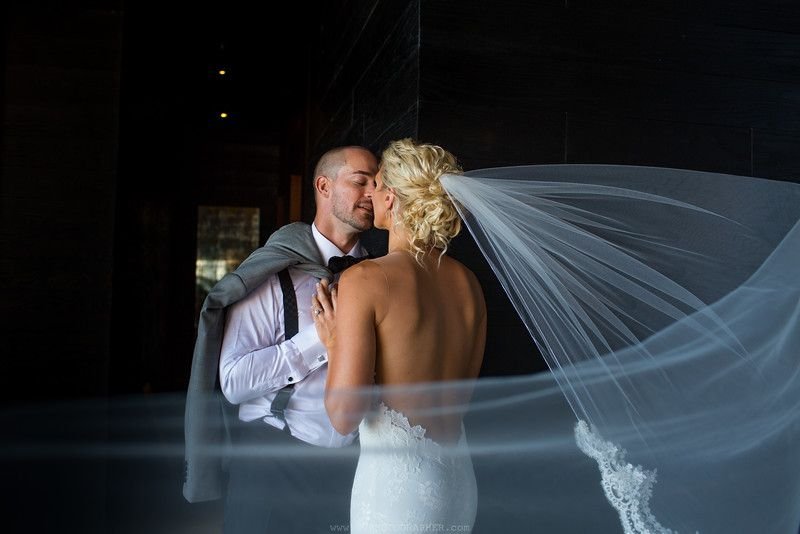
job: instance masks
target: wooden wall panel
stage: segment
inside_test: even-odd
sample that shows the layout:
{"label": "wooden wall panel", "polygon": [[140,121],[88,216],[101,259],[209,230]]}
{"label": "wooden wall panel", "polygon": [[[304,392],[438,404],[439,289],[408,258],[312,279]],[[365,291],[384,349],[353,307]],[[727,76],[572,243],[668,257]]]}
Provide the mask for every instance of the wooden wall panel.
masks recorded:
{"label": "wooden wall panel", "polygon": [[[2,225],[4,233],[4,310],[7,353],[27,355],[10,359],[1,397],[18,403],[49,398],[94,396],[107,392],[113,240],[122,13],[111,9],[82,10],[68,8],[37,13],[13,9],[6,30],[2,125]],[[42,334],[55,344],[41,346]],[[36,387],[24,386],[34,379]]]}
{"label": "wooden wall panel", "polygon": [[682,168],[743,175],[751,175],[751,129],[657,120],[632,118],[613,115],[570,113],[567,118],[566,139],[566,161],[570,163],[604,163]]}
{"label": "wooden wall panel", "polygon": [[419,135],[421,140],[442,145],[455,154],[465,170],[494,166],[557,163],[563,162],[564,146],[565,113],[544,108],[526,107],[509,108],[501,106],[462,105],[447,103],[422,101],[420,109]]}
{"label": "wooden wall panel", "polygon": [[782,132],[753,130],[753,175],[766,178],[789,181],[800,182],[800,132]]}
{"label": "wooden wall panel", "polygon": [[[387,1],[343,2],[323,13],[319,47],[310,62],[307,177],[311,175],[318,158],[326,149],[347,144],[363,145],[378,153],[390,139],[416,135],[417,128],[419,33],[419,0],[408,2],[391,0]],[[312,186],[308,180],[304,185],[304,220],[313,218]]]}
{"label": "wooden wall panel", "polygon": [[[489,5],[478,1],[423,0],[421,5],[420,88],[419,136],[450,148],[468,168],[529,163],[581,162],[652,165],[798,180],[800,118],[800,7],[795,1],[656,0],[652,2],[567,0],[523,2],[500,0]],[[506,349],[506,340],[521,334],[509,302],[493,300],[495,328],[490,331],[490,342]],[[452,252],[477,271],[484,287],[494,290],[498,286],[467,237],[460,237]],[[514,370],[500,366],[484,369],[488,374]]]}

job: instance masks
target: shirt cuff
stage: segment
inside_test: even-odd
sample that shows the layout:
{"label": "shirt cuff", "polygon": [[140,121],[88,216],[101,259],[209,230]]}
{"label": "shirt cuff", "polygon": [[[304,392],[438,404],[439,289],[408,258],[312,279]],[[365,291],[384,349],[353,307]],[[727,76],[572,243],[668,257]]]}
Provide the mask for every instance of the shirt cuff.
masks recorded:
{"label": "shirt cuff", "polygon": [[306,365],[310,372],[327,362],[327,352],[326,348],[319,338],[315,326],[313,325],[302,330],[295,335],[291,339],[298,351],[301,359]]}

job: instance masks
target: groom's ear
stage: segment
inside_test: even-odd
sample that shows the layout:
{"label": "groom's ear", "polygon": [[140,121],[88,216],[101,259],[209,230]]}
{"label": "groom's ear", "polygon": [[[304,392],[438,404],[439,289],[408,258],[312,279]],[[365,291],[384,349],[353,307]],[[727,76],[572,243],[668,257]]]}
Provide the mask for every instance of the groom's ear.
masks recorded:
{"label": "groom's ear", "polygon": [[323,175],[318,175],[314,180],[314,187],[317,194],[325,198],[329,198],[331,193],[331,180],[327,176]]}

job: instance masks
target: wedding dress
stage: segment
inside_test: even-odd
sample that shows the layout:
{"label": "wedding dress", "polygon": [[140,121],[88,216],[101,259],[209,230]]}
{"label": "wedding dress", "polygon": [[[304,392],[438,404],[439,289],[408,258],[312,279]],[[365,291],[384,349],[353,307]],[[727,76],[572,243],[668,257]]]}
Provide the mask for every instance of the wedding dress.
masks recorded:
{"label": "wedding dress", "polygon": [[360,424],[359,429],[361,451],[353,484],[351,502],[351,532],[367,534],[373,533],[470,531],[475,519],[477,500],[477,490],[474,472],[463,429],[458,443],[454,446],[444,447],[426,436],[426,429],[419,425],[411,426],[406,416],[381,402]]}

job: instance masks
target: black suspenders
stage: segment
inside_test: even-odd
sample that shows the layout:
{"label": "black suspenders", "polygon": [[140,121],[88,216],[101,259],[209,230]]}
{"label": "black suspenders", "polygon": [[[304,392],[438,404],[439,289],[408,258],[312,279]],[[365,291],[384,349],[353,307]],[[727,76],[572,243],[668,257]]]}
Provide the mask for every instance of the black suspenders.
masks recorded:
{"label": "black suspenders", "polygon": [[[298,324],[298,311],[295,292],[292,281],[287,268],[278,273],[280,283],[283,296],[284,312],[284,326],[285,334],[284,339],[287,340],[296,335],[299,329]],[[291,436],[290,428],[285,418],[285,410],[289,400],[294,390],[294,384],[289,384],[280,390],[271,404],[271,413],[284,423],[284,431]]]}

